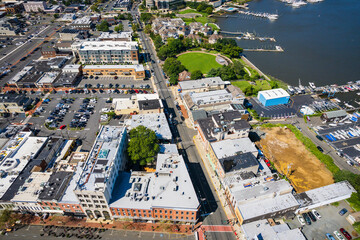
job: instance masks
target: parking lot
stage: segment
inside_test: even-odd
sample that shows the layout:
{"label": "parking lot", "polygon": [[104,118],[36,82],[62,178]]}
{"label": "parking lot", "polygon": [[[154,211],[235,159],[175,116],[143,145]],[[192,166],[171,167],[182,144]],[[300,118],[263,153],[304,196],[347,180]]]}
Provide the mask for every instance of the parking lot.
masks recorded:
{"label": "parking lot", "polygon": [[112,88],[113,87],[130,88],[144,88],[147,86],[149,89],[151,85],[151,80],[134,80],[134,78],[133,77],[129,77],[119,76],[115,80],[115,76],[96,76],[92,78],[89,77],[85,78],[84,77],[78,85],[78,87],[83,88],[90,85],[93,87],[100,86],[104,88],[109,88],[111,83]]}
{"label": "parking lot", "polygon": [[343,201],[341,201],[338,206],[330,205],[325,206],[316,208],[317,212],[321,214],[321,219],[314,222],[312,220],[311,225],[306,225],[302,226],[296,217],[292,220],[286,220],[291,229],[303,227],[302,231],[308,240],[315,240],[326,239],[325,233],[331,233],[334,237],[334,231],[340,232],[339,229],[343,228],[354,238],[358,236],[356,232],[350,223],[345,219],[349,214],[349,212],[342,216],[340,216],[339,212],[343,207],[350,211],[351,209],[347,203]]}
{"label": "parking lot", "polygon": [[360,148],[357,146],[360,142],[360,123],[352,122],[348,122],[341,125],[335,126],[325,125],[314,127],[318,135],[319,135],[336,149],[341,154],[347,155],[350,159],[355,159],[356,157],[360,157]]}
{"label": "parking lot", "polygon": [[[59,92],[56,94],[51,94],[48,98],[52,100],[48,103],[44,103],[40,106],[44,109],[36,117],[32,117],[29,121],[38,132],[38,136],[46,136],[53,135],[62,136],[68,138],[78,138],[83,140],[83,149],[90,150],[93,142],[95,140],[96,134],[100,127],[100,118],[104,113],[101,112],[105,108],[111,109],[111,103],[106,101],[110,98],[117,98],[128,97],[128,95],[112,93],[109,94],[105,92],[102,93],[98,92],[95,94],[91,93],[87,94],[66,94]],[[45,123],[50,116],[53,120],[49,126],[56,121],[56,125],[50,126],[55,128],[48,129],[45,125]],[[65,114],[60,115],[60,111],[64,109],[58,106],[64,106],[67,104]],[[90,98],[86,107],[84,102],[86,98]],[[51,114],[57,109],[59,110],[55,114]],[[64,99],[72,99],[65,102]],[[96,98],[96,102],[90,100]],[[94,107],[87,108],[91,105]],[[61,119],[57,121],[54,119]],[[80,124],[80,125],[73,124],[75,123]]]}

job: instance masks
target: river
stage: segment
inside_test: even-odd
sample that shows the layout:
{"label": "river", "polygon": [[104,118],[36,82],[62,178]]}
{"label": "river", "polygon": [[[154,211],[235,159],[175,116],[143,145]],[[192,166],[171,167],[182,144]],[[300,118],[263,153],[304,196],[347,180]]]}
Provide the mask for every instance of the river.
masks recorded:
{"label": "river", "polygon": [[260,48],[275,49],[275,45],[279,45],[286,51],[282,53],[270,52],[244,52],[249,59],[265,73],[282,80],[291,85],[298,85],[299,78],[304,86],[309,82],[313,82],[318,86],[330,84],[344,84],[350,81],[360,80],[360,0],[325,0],[319,3],[308,4],[299,8],[294,8],[276,0],[256,0],[249,3],[249,10],[255,12],[277,13],[279,17],[276,21],[236,13],[230,14],[228,18],[217,18],[217,24],[225,31],[244,31],[255,32],[257,36],[275,37],[276,43],[268,41],[264,42],[247,40],[238,41],[239,46],[246,48]]}

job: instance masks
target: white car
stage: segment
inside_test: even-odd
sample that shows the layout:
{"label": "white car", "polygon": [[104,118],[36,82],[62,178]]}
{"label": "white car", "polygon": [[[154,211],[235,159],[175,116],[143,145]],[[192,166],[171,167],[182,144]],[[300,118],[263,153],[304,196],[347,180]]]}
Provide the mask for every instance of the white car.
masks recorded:
{"label": "white car", "polygon": [[333,232],[337,239],[341,240],[345,240],[345,238],[337,231],[335,231]]}
{"label": "white car", "polygon": [[107,108],[102,108],[101,112],[108,113],[106,112],[110,112],[111,111]]}
{"label": "white car", "polygon": [[301,225],[304,226],[306,224],[304,219],[301,215],[297,215],[297,218]]}
{"label": "white car", "polygon": [[319,212],[314,209],[313,208],[312,212],[315,216],[317,219],[321,219],[321,214],[320,216]]}

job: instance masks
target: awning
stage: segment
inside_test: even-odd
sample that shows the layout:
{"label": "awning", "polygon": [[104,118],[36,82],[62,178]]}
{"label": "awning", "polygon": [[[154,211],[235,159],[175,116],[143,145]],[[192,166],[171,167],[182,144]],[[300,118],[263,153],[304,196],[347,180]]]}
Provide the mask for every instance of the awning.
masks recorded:
{"label": "awning", "polygon": [[117,73],[113,72],[109,72],[110,75],[115,75]]}
{"label": "awning", "polygon": [[95,75],[101,75],[103,73],[99,72],[95,72]]}

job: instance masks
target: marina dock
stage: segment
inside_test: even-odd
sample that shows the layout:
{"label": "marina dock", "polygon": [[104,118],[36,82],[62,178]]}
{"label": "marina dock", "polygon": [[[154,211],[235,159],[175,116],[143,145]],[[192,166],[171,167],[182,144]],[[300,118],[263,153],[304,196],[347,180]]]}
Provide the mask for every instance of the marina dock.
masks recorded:
{"label": "marina dock", "polygon": [[250,52],[248,51],[257,52],[284,52],[283,48],[279,46],[275,46],[277,47],[274,49],[264,49],[260,48],[254,49],[243,49],[243,51],[247,51]]}

